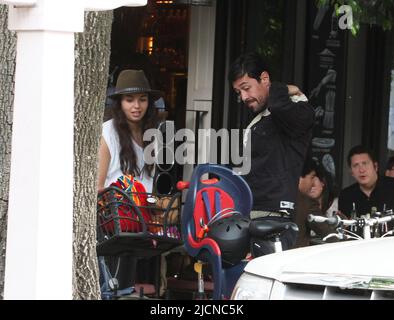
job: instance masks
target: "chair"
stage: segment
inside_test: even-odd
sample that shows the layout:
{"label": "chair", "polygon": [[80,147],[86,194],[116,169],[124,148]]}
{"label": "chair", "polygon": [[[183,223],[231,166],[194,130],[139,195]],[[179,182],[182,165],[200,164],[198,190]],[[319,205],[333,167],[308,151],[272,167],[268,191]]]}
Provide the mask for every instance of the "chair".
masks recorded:
{"label": "chair", "polygon": [[[224,214],[229,211],[238,211],[244,216],[248,217],[252,207],[252,195],[249,187],[243,178],[234,174],[232,170],[221,165],[209,164],[200,164],[194,169],[187,194],[182,213],[181,229],[185,248],[188,254],[202,261],[207,262],[212,266],[212,273],[214,285],[213,299],[217,300],[221,299],[226,291],[226,271],[223,267],[221,250],[217,242],[208,236],[206,231],[208,223],[217,215]],[[207,174],[214,175],[215,178],[210,180],[202,180],[203,176]],[[233,271],[237,266],[227,269]]]}

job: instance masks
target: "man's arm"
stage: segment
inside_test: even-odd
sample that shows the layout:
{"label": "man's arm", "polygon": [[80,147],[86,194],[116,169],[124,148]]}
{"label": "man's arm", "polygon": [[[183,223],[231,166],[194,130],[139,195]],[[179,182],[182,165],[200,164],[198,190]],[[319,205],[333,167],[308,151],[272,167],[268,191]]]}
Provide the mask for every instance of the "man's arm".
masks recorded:
{"label": "man's arm", "polygon": [[311,105],[307,102],[303,101],[295,102],[291,101],[290,96],[294,96],[296,99],[302,97],[302,93],[297,86],[290,85],[288,86],[281,83],[274,82],[271,84],[268,102],[268,108],[278,126],[280,126],[286,134],[292,137],[297,137],[306,134],[312,127],[314,123],[314,111]]}

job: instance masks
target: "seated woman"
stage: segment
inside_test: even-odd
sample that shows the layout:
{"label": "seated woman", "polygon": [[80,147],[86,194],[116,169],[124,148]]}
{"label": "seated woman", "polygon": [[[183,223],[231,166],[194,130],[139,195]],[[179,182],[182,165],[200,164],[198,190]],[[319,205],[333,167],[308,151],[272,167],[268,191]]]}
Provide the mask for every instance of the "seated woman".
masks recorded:
{"label": "seated woman", "polygon": [[[319,212],[314,213],[325,216],[330,217],[338,213],[338,192],[335,186],[331,176],[322,166],[317,166],[316,175],[313,180],[311,189],[309,191],[308,196],[312,199],[317,201],[319,209]],[[311,238],[315,237],[322,238],[330,233],[335,232],[335,227],[330,226],[325,223],[308,222],[309,227],[311,230]],[[330,242],[334,241],[334,239],[329,239]]]}
{"label": "seated woman", "polygon": [[299,183],[299,190],[296,203],[296,212],[294,222],[298,225],[299,229],[297,241],[295,247],[303,247],[311,244],[311,234],[322,238],[328,234],[335,231],[334,228],[324,223],[308,222],[307,218],[309,214],[320,215],[332,214],[332,210],[336,211],[335,206],[336,193],[329,173],[325,171],[323,167],[318,165],[313,159],[310,158],[305,161],[303,171]]}
{"label": "seated woman", "polygon": [[[118,179],[121,175],[132,175],[134,179],[140,182],[144,185],[146,192],[152,192],[154,169],[153,165],[146,165],[143,158],[144,148],[148,142],[143,142],[143,135],[146,129],[157,128],[158,124],[157,110],[153,103],[162,95],[160,91],[152,90],[143,70],[123,70],[118,77],[115,90],[110,96],[114,101],[112,108],[112,118],[103,124],[103,130],[99,150],[98,179],[98,189],[99,191],[107,187]],[[112,261],[114,265],[109,267],[116,270],[118,265],[120,269],[118,275],[119,289],[123,289],[132,285],[135,279],[135,275],[136,259],[129,257],[123,257],[119,260]]]}
{"label": "seated woman", "polygon": [[337,192],[333,182],[330,174],[322,167],[318,166],[316,171],[316,175],[313,180],[311,189],[309,191],[309,196],[313,199],[317,200],[320,208],[321,212],[327,216],[331,216],[337,212],[338,208],[338,201]]}

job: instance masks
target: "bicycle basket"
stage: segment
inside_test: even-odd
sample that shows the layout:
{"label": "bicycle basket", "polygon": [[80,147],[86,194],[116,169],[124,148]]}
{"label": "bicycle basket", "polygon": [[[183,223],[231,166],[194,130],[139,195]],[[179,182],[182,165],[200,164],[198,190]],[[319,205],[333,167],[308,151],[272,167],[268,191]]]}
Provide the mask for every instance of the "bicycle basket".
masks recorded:
{"label": "bicycle basket", "polygon": [[108,255],[131,254],[143,257],[153,256],[169,250],[182,244],[180,230],[181,230],[180,219],[180,193],[171,196],[148,193],[145,192],[141,183],[140,187],[138,181],[127,180],[124,176],[116,184],[111,186],[100,192],[98,196],[97,213],[97,237],[98,241],[97,250],[99,255]]}

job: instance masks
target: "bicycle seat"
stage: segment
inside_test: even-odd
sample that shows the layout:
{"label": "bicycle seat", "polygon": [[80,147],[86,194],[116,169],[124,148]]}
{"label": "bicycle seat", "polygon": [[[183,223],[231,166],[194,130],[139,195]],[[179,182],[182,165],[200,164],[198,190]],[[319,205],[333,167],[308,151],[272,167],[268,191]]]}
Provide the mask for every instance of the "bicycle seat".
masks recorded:
{"label": "bicycle seat", "polygon": [[267,239],[271,238],[276,235],[278,235],[284,231],[289,229],[293,229],[294,231],[298,231],[298,227],[295,223],[291,222],[285,222],[271,221],[251,220],[249,227],[249,232],[251,236],[256,238],[263,239]]}

